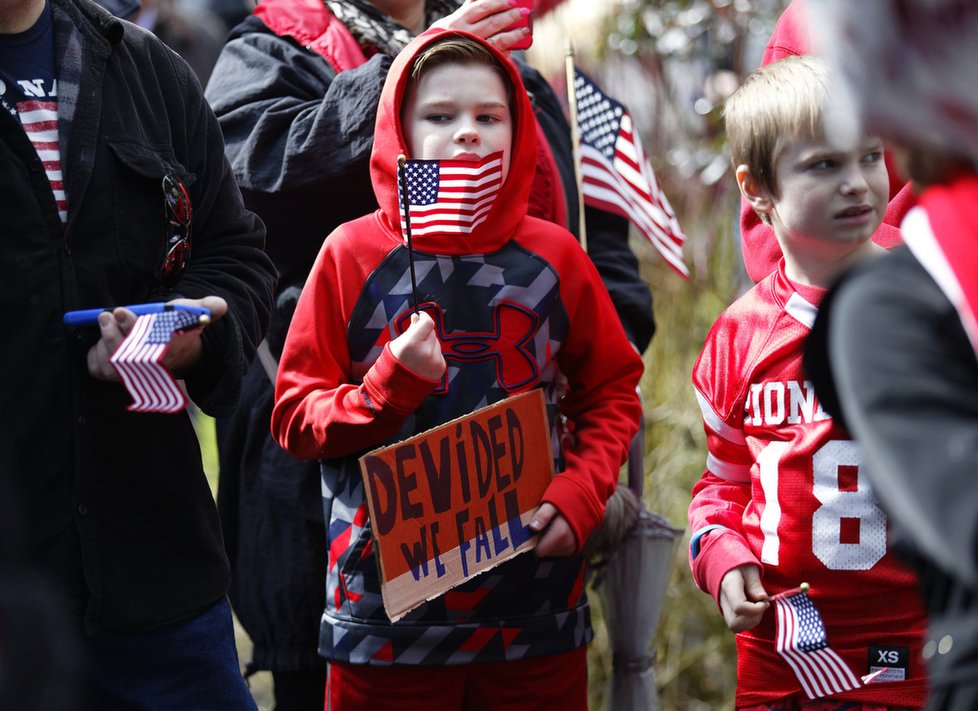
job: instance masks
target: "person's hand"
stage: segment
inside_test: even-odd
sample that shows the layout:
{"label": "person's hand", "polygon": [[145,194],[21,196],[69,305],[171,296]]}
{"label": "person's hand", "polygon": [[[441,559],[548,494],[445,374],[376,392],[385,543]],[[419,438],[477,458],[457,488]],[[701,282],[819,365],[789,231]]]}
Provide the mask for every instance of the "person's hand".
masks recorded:
{"label": "person's hand", "polygon": [[507,52],[530,32],[526,27],[508,30],[527,13],[527,9],[514,7],[513,0],[466,0],[456,11],[434,22],[431,27],[440,27],[444,29],[465,31],[485,39],[501,51]]}
{"label": "person's hand", "polygon": [[729,570],[722,579],[720,589],[719,602],[725,622],[732,631],[739,632],[751,629],[758,625],[770,604],[767,594],[761,583],[759,566],[752,564],[745,564]]}
{"label": "person's hand", "polygon": [[[201,346],[200,339],[202,331],[205,325],[174,333],[162,361],[162,365],[178,378],[187,373],[197,364],[201,357]],[[211,313],[211,323],[225,315],[228,309],[227,302],[223,298],[215,296],[208,296],[201,299],[176,299],[169,303],[201,307],[209,309]]]}
{"label": "person's hand", "polygon": [[446,364],[432,318],[426,313],[422,311],[412,314],[410,326],[390,343],[391,352],[400,363],[416,374],[429,380],[439,380],[445,372]]}
{"label": "person's hand", "polygon": [[[97,379],[120,382],[121,379],[111,362],[111,356],[131,331],[137,319],[136,315],[124,307],[119,307],[110,312],[105,312],[97,316],[101,334],[99,340],[87,353],[87,365],[89,373]],[[193,367],[201,357],[200,335],[204,324],[174,333],[161,363],[171,373],[178,378]],[[197,306],[210,309],[212,322],[227,313],[227,303],[222,297],[209,296],[201,299],[176,299],[169,303]]]}
{"label": "person's hand", "polygon": [[577,549],[577,541],[569,524],[555,506],[548,502],[543,502],[535,513],[529,525],[530,530],[534,533],[541,533],[535,552],[538,557],[559,556],[571,556]]}

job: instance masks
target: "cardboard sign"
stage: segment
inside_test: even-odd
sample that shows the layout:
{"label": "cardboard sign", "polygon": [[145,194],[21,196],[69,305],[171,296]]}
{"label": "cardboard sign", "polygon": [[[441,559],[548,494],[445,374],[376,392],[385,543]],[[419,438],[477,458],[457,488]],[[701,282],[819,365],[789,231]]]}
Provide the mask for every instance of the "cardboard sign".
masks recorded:
{"label": "cardboard sign", "polygon": [[392,622],[424,602],[536,545],[537,537],[527,527],[553,474],[551,442],[542,391],[536,389],[507,399],[393,445],[376,449],[360,458],[374,540],[380,560],[383,602]]}

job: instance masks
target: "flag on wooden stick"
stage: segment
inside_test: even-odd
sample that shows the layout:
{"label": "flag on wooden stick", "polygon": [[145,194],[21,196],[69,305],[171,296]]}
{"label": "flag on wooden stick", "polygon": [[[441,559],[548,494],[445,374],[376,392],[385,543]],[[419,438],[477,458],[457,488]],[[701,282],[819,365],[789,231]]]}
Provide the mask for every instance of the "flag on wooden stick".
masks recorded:
{"label": "flag on wooden stick", "polygon": [[658,250],[669,265],[686,279],[689,275],[682,253],[685,236],[665,195],[660,188],[644,152],[628,111],[622,104],[606,96],[591,79],[575,68],[574,77],[574,101],[579,125],[583,191],[585,203],[626,217]]}
{"label": "flag on wooden stick", "polygon": [[173,413],[183,410],[187,403],[184,392],[161,362],[174,332],[195,326],[201,322],[199,314],[178,308],[138,316],[131,331],[111,356],[110,360],[133,399],[127,409],[138,412],[150,412]]}

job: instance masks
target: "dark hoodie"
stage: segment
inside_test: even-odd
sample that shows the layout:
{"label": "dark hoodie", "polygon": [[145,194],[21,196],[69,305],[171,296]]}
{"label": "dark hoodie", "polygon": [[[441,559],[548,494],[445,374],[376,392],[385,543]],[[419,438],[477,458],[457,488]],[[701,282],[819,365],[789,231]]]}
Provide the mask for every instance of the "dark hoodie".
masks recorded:
{"label": "dark hoodie", "polygon": [[[587,643],[591,635],[581,556],[544,559],[525,553],[417,608],[393,625],[383,610],[377,566],[357,458],[369,449],[416,434],[522,391],[542,388],[552,424],[556,415],[556,368],[567,376],[571,388],[562,409],[575,421],[576,448],[560,452],[555,429],[553,439],[558,472],[543,497],[559,508],[581,545],[600,521],[641,414],[636,388],[643,369],[642,360],[630,345],[599,276],[583,250],[566,230],[525,214],[536,161],[534,117],[525,91],[515,92],[513,145],[509,173],[486,219],[468,235],[428,234],[413,240],[420,299],[436,304],[443,314],[442,342],[463,333],[483,337],[504,362],[506,349],[522,348],[533,356],[533,379],[519,387],[508,387],[493,358],[456,360],[445,347],[450,372],[447,393],[405,368],[392,355],[388,344],[411,307],[407,250],[401,236],[396,180],[397,155],[408,154],[399,119],[410,67],[418,51],[450,33],[435,28],[419,36],[394,61],[381,97],[371,164],[372,180],[380,210],[341,226],[326,239],[299,301],[280,364],[271,429],[281,445],[295,457],[321,460],[328,544],[327,605],[321,627],[320,652],[329,659],[359,663],[434,665],[507,660],[566,652]],[[498,315],[512,305],[532,317],[535,326],[528,340],[525,325],[510,327]],[[515,87],[521,85],[517,68],[494,48]]]}

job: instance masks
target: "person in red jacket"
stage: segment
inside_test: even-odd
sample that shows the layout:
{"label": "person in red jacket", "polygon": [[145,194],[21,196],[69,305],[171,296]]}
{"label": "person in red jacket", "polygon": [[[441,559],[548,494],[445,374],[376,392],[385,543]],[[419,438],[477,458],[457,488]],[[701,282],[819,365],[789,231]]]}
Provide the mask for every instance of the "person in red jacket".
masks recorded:
{"label": "person in red jacket", "polygon": [[[253,643],[246,673],[271,670],[277,711],[305,711],[322,705],[327,664],[318,653],[319,611],[325,603],[325,538],[318,462],[297,461],[279,448],[269,433],[275,367],[297,296],[325,237],[339,225],[377,208],[368,172],[377,105],[392,59],[412,37],[433,24],[480,34],[504,52],[523,35],[510,29],[520,16],[520,8],[504,0],[261,0],[254,13],[231,32],[205,91],[223,130],[228,155],[246,205],[260,216],[267,229],[267,250],[280,274],[276,305],[261,356],[245,376],[239,406],[231,416],[217,420],[220,473],[217,496],[224,538],[233,572],[230,596],[238,619]],[[570,128],[559,98],[541,74],[515,56],[538,122],[537,167],[527,213],[576,230],[580,224]],[[584,210],[589,255],[602,277],[630,340],[643,353],[655,331],[652,294],[628,241],[629,222],[623,217],[587,205]]]}
{"label": "person in red jacket", "polygon": [[[791,56],[805,55],[819,48],[818,38],[812,35],[813,24],[810,20],[805,0],[792,0],[779,19],[762,57],[761,66]],[[770,227],[762,222],[744,198],[741,202],[740,224],[742,252],[747,273],[753,282],[759,282],[776,269],[782,251]],[[887,154],[890,182],[889,186],[890,200],[882,223],[873,236],[873,241],[887,250],[900,243],[899,225],[903,217],[915,201],[911,185],[902,178]]]}
{"label": "person in red jacket", "polygon": [[[532,108],[513,62],[476,35],[434,28],[422,34],[394,59],[379,102],[370,173],[379,210],[341,225],[327,237],[300,296],[280,360],[271,426],[278,443],[296,458],[321,460],[324,497],[330,500],[327,604],[322,616],[320,651],[329,661],[328,701],[331,709],[518,709],[539,707],[541,694],[553,708],[586,710],[586,644],[591,636],[581,548],[602,517],[642,411],[636,389],[644,363],[628,340],[597,271],[572,235],[560,226],[526,215],[536,159],[536,131]],[[390,622],[383,607],[376,553],[358,459],[366,451],[400,440],[535,387],[543,390],[551,425],[556,471],[528,528],[541,534],[535,554],[521,554]],[[405,245],[398,188],[398,156],[410,159],[498,163],[498,191],[473,223],[432,228],[412,223],[413,251]],[[560,409],[575,421],[575,445],[561,449],[557,433],[558,369],[570,384]],[[420,304],[413,302],[410,276],[412,253]]]}

